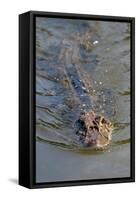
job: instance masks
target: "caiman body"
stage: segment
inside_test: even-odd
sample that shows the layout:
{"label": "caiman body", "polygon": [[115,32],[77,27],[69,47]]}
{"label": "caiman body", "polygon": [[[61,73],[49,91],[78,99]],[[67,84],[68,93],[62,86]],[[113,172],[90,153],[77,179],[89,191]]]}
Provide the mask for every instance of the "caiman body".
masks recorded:
{"label": "caiman body", "polygon": [[[63,64],[66,75],[68,79],[69,84],[71,88],[74,93],[74,96],[76,96],[80,102],[80,103],[83,108],[88,109],[90,109],[91,105],[93,105],[93,101],[91,97],[88,95],[90,90],[92,90],[92,82],[90,78],[86,72],[82,69],[80,59],[80,46],[79,48],[80,41],[78,40],[70,40],[64,39],[62,42],[60,55],[59,56],[59,60],[64,63]],[[87,107],[88,105],[88,108]]]}
{"label": "caiman body", "polygon": [[79,115],[79,118],[76,123],[77,124],[77,128],[76,133],[79,137],[80,142],[85,146],[92,146],[98,148],[103,148],[108,145],[111,139],[112,129],[112,125],[110,121],[106,119],[105,118],[104,116],[94,113],[96,112],[92,109],[93,107],[93,99],[91,94],[90,96],[90,91],[92,90],[93,84],[91,78],[86,73],[81,66],[82,65],[80,61],[80,52],[81,38],[77,39],[79,40],[75,40],[65,39],[62,41],[61,50],[59,57],[60,62],[63,64],[65,72],[67,76],[69,84],[75,96],[77,96],[81,106],[81,111]]}

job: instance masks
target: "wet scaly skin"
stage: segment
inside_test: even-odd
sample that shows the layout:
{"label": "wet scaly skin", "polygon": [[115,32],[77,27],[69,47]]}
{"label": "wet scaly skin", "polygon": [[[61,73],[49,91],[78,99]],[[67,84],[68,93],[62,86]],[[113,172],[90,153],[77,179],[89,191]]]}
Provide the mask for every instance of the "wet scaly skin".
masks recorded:
{"label": "wet scaly skin", "polygon": [[78,121],[80,125],[80,127],[77,133],[79,136],[80,141],[82,142],[84,146],[88,147],[92,146],[99,149],[106,147],[110,142],[113,128],[112,123],[108,120],[103,117],[105,116],[99,115],[97,114],[92,111],[88,112],[85,112],[81,113],[80,117]]}

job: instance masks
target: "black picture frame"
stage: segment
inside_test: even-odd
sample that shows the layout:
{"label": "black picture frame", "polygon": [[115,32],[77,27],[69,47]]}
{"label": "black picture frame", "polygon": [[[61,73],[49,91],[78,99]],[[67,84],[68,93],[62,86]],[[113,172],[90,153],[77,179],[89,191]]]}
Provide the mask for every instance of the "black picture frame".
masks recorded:
{"label": "black picture frame", "polygon": [[[62,13],[46,12],[30,11],[19,15],[19,184],[28,188],[40,188],[51,187],[84,185],[116,183],[135,182],[135,18],[131,17],[123,17],[92,15],[80,14]],[[126,22],[130,23],[131,27],[131,177],[121,178],[102,179],[94,180],[82,180],[57,182],[41,183],[35,183],[35,173],[36,169],[35,162],[36,149],[35,144],[35,72],[34,68],[35,64],[35,20],[36,16],[55,18],[80,19],[95,20],[99,20],[117,22]]]}

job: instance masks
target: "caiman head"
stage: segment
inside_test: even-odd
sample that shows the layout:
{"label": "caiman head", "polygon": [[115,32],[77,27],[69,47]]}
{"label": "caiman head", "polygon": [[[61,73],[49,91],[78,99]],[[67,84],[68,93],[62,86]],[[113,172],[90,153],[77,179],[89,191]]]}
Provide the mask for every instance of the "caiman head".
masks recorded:
{"label": "caiman head", "polygon": [[80,115],[79,123],[81,124],[81,128],[78,132],[79,136],[80,134],[80,139],[84,146],[93,146],[97,148],[102,148],[108,145],[111,139],[111,138],[113,127],[110,121],[106,119],[101,115],[97,115],[93,111],[89,112],[85,112]]}

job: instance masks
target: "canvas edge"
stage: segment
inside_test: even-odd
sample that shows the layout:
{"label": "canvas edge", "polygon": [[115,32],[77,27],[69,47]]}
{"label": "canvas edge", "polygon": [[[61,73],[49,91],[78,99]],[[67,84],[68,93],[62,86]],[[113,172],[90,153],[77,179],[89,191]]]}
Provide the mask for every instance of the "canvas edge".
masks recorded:
{"label": "canvas edge", "polygon": [[19,164],[18,162],[19,168],[19,185],[21,185],[30,188],[32,184],[32,179],[31,175],[32,167],[32,163],[31,159],[32,155],[32,147],[30,123],[30,110],[32,106],[32,104],[30,104],[31,99],[30,90],[31,84],[30,86],[31,81],[30,77],[31,73],[30,68],[31,55],[29,54],[31,53],[30,46],[31,48],[30,41],[30,12],[29,12],[19,15]]}

